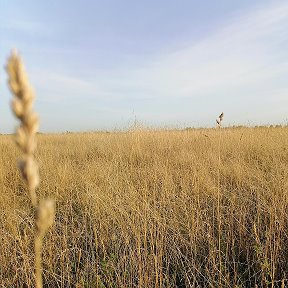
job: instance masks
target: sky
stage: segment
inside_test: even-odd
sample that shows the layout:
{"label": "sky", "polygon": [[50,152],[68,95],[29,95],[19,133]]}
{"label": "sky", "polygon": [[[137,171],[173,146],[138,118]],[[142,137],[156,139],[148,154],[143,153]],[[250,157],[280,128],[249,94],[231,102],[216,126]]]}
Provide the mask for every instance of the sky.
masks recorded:
{"label": "sky", "polygon": [[42,1],[30,0],[21,1],[0,0],[0,133],[12,133],[17,125],[10,108],[11,94],[7,86],[6,62],[12,48],[16,48],[21,55],[36,95],[35,109],[40,115],[40,131],[47,132],[104,130],[124,129],[132,125],[134,119],[146,126],[161,127],[214,127],[217,116],[223,111],[225,115],[223,125],[288,124],[288,1],[246,0],[237,1],[225,0],[177,0],[147,0],[143,1],[127,0],[81,0]]}

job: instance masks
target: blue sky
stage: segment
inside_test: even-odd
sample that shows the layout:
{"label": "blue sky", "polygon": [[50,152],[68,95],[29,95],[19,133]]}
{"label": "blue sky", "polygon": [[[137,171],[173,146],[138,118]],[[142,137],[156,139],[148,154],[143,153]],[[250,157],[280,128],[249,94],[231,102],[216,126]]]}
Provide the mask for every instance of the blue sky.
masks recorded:
{"label": "blue sky", "polygon": [[[35,109],[41,116],[41,131],[70,131],[124,128],[131,124],[135,116],[144,125],[180,127],[195,126],[213,127],[216,116],[224,110],[226,124],[282,124],[288,122],[288,1],[244,0],[240,1],[222,0],[197,1],[191,0],[153,0],[137,1],[133,0],[79,1],[74,0],[48,1],[27,0],[23,1],[0,0],[0,64],[4,67],[11,48],[16,47],[23,57],[30,80],[37,96]],[[0,133],[12,132],[16,125],[9,108],[11,97],[6,84],[7,77],[4,68],[0,71]]]}

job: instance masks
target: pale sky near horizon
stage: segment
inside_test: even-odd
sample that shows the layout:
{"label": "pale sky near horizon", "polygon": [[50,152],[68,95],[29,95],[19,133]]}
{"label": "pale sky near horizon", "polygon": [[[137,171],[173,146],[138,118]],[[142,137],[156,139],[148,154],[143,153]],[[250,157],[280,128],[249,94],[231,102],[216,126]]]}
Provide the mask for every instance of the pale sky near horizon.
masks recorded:
{"label": "pale sky near horizon", "polygon": [[288,1],[248,0],[237,1],[225,0],[206,0],[202,1],[188,0],[147,0],[143,1],[127,0],[90,1],[86,0],[38,1],[34,0],[18,1],[0,0],[0,107],[0,134],[13,132],[17,122],[11,116],[10,105],[11,95],[6,85],[7,77],[4,68],[10,50],[15,46],[20,52],[37,96],[35,109],[41,116],[41,131],[46,132],[117,129],[125,128],[131,124],[135,117],[145,125],[179,127],[196,126],[213,127],[216,117],[224,110],[226,125],[241,124],[247,125],[276,124],[287,124],[288,120]]}

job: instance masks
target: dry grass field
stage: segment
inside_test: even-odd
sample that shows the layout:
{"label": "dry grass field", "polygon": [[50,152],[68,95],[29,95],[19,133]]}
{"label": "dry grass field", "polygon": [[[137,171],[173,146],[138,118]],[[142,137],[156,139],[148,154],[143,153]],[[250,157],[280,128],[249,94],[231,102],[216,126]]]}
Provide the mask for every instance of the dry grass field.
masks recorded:
{"label": "dry grass field", "polygon": [[[253,287],[285,287],[288,283],[288,132],[286,128],[273,128],[205,129],[181,131],[146,131],[103,133],[72,133],[49,135],[39,134],[36,158],[40,167],[41,184],[37,191],[38,195],[54,197],[57,205],[55,225],[45,237],[43,256],[43,281],[45,287]],[[34,287],[34,223],[29,196],[15,164],[21,153],[14,143],[12,136],[1,135],[0,140],[0,207],[0,287]]]}

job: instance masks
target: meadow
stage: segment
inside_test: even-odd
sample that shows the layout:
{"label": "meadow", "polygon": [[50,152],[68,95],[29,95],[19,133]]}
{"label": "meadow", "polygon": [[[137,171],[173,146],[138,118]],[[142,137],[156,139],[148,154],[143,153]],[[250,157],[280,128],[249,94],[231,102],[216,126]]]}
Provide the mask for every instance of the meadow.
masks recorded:
{"label": "meadow", "polygon": [[[45,237],[43,251],[43,287],[243,287],[285,287],[288,283],[288,127],[267,128],[236,128],[176,130],[111,132],[47,134],[37,134],[38,145],[35,157],[40,167],[40,184],[36,194],[54,198],[56,202],[56,215],[55,224]],[[16,162],[21,153],[14,143],[13,136],[1,135],[0,140],[0,238],[0,287],[34,287],[34,240],[35,222],[27,189],[16,166]]]}

